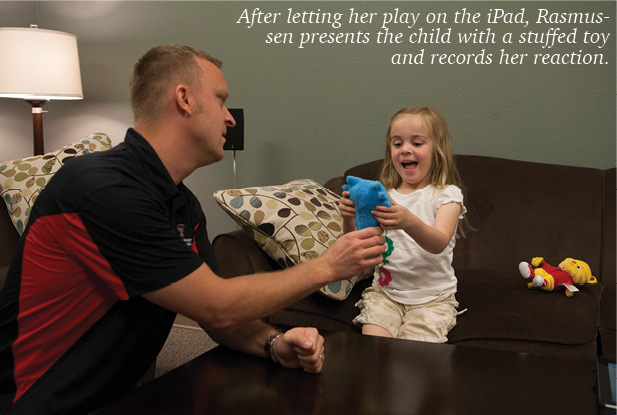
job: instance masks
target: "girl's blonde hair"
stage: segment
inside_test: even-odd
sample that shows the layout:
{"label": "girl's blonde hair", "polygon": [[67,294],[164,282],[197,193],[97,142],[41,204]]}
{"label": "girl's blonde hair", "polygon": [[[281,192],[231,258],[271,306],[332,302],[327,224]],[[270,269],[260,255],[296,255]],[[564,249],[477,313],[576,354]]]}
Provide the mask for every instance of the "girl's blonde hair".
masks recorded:
{"label": "girl's blonde hair", "polygon": [[455,185],[461,188],[461,181],[454,160],[451,147],[450,136],[445,119],[441,111],[434,107],[418,106],[408,106],[400,110],[392,116],[386,137],[386,151],[381,173],[380,180],[387,189],[396,188],[402,183],[402,179],[397,172],[392,160],[391,145],[391,124],[399,117],[407,115],[418,115],[422,117],[429,132],[434,149],[431,168],[428,174],[429,183],[437,187],[443,187],[447,185]]}
{"label": "girl's blonde hair", "polygon": [[[432,166],[428,174],[430,184],[442,188],[448,185],[454,185],[464,191],[452,152],[450,134],[444,117],[440,110],[434,107],[418,106],[408,106],[400,110],[392,116],[386,138],[386,152],[379,181],[388,189],[397,188],[403,181],[393,164],[391,149],[391,125],[396,118],[406,115],[418,115],[422,117],[428,129],[434,149]],[[466,215],[457,228],[457,237],[465,237],[465,227],[473,230]]]}

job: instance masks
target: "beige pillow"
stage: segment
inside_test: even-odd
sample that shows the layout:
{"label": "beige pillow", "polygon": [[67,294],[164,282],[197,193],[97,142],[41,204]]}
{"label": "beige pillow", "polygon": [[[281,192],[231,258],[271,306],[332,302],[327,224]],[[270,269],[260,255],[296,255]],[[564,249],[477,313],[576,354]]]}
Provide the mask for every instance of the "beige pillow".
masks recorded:
{"label": "beige pillow", "polygon": [[[275,260],[284,268],[301,263],[320,256],[342,235],[342,219],[338,207],[339,196],[310,179],[298,179],[282,185],[237,189],[219,190],[214,193],[215,200],[269,256]],[[346,299],[354,285],[362,277],[357,277],[332,283],[321,288],[319,292],[327,297],[338,300]]]}
{"label": "beige pillow", "polygon": [[92,152],[106,150],[112,147],[111,139],[106,135],[101,133],[95,133],[84,138],[78,142],[61,148],[43,155],[4,162],[0,163],[0,194],[6,204],[10,216],[19,234],[24,231],[33,205],[40,192],[59,168],[74,157]]}

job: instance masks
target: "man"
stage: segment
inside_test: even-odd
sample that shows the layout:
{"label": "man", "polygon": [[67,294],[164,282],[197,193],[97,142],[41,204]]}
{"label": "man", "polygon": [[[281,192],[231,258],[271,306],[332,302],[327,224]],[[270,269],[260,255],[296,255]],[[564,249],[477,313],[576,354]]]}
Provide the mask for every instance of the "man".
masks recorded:
{"label": "man", "polygon": [[85,413],[133,387],[159,353],[177,312],[198,321],[215,341],[241,351],[269,357],[287,367],[296,367],[318,374],[324,361],[324,341],[315,328],[294,328],[281,335],[259,319],[306,296],[327,283],[352,276],[364,268],[380,263],[384,240],[378,227],[346,235],[319,259],[277,273],[222,279],[216,276],[216,264],[207,235],[205,219],[197,200],[181,182],[195,169],[222,160],[226,129],[236,124],[225,105],[229,93],[217,60],[199,50],[175,45],[153,48],[136,64],[131,82],[131,101],[135,123],[123,143],[108,151],[76,158],[60,170],[37,199],[0,298],[0,410],[10,414],[60,414]]}

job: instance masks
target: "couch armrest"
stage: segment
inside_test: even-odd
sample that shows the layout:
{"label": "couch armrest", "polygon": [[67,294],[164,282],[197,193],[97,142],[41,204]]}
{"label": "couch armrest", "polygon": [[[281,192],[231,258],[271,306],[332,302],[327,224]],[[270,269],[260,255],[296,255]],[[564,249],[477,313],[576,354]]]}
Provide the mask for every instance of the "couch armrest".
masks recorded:
{"label": "couch armrest", "polygon": [[600,327],[599,334],[600,332],[601,351],[604,356],[612,360],[616,359],[617,349],[616,312],[616,270],[615,266],[616,262],[617,241],[615,229],[616,229],[616,178],[617,170],[614,168],[605,171],[602,248],[602,267],[600,273],[601,282],[605,288],[602,295]]}
{"label": "couch armrest", "polygon": [[218,264],[220,276],[224,278],[228,278],[238,276],[271,271],[280,269],[279,265],[260,249],[258,245],[241,230],[237,230],[227,233],[221,234],[214,238],[212,243],[214,254]]}
{"label": "couch armrest", "polygon": [[344,177],[342,176],[338,176],[328,180],[324,185],[324,187],[332,191],[340,196],[342,193],[342,187],[346,182]]}
{"label": "couch armrest", "polygon": [[10,265],[13,256],[16,251],[20,237],[11,220],[6,207],[3,202],[1,202],[0,209],[0,267],[7,267]]}

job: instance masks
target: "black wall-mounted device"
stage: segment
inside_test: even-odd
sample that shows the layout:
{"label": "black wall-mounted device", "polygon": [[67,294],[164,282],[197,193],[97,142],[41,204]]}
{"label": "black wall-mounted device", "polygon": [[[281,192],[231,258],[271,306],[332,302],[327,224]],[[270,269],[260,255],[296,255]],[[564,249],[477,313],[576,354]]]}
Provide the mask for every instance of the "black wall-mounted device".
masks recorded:
{"label": "black wall-mounted device", "polygon": [[224,145],[224,150],[244,150],[244,116],[243,109],[236,109],[230,108],[229,111],[234,118],[236,122],[236,126],[232,128],[227,128],[226,141]]}

